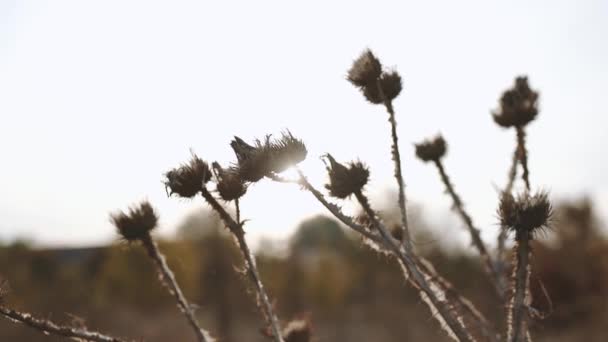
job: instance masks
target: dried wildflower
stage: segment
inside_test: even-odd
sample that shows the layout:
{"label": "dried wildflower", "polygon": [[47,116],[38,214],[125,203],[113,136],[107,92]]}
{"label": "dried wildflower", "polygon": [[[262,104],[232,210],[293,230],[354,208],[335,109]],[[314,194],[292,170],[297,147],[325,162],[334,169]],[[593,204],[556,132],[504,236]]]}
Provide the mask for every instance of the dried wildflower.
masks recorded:
{"label": "dried wildflower", "polygon": [[547,228],[552,216],[552,207],[548,199],[548,194],[545,192],[539,192],[534,195],[530,195],[527,193],[519,194],[516,199],[509,193],[502,193],[498,212],[501,220],[501,224],[511,230],[516,232],[516,240],[523,233],[530,233],[531,237],[536,230]]}
{"label": "dried wildflower", "polygon": [[228,169],[222,168],[217,162],[213,162],[212,166],[214,173],[217,179],[217,190],[221,198],[226,201],[230,201],[235,200],[241,197],[245,194],[247,190],[247,186],[243,180],[239,177],[238,170],[232,168]]}
{"label": "dried wildflower", "polygon": [[416,150],[416,154],[418,158],[425,162],[432,161],[436,161],[445,155],[447,149],[447,145],[445,141],[441,135],[438,135],[434,138],[425,140],[421,143],[415,145]]}
{"label": "dried wildflower", "polygon": [[348,73],[347,79],[354,85],[358,87],[365,87],[368,85],[375,85],[376,80],[379,78],[382,72],[382,66],[380,62],[368,48],[362,53],[360,57],[356,59]]}
{"label": "dried wildflower", "polygon": [[312,328],[310,323],[306,320],[293,320],[288,323],[283,332],[283,335],[285,342],[310,342],[312,338]]}
{"label": "dried wildflower", "polygon": [[264,141],[256,140],[253,147],[237,137],[230,143],[237,157],[239,175],[244,181],[256,182],[265,176],[275,172],[278,173],[304,160],[307,154],[307,150],[303,142],[293,136],[290,132],[282,133],[282,138],[272,141],[271,136],[267,135]]}
{"label": "dried wildflower", "polygon": [[281,138],[276,141],[271,143],[270,147],[271,155],[271,163],[270,168],[272,172],[276,172],[278,173],[283,171],[289,167],[297,164],[304,160],[307,155],[307,151],[306,147],[302,141],[296,138],[288,131],[283,133]]}
{"label": "dried wildflower", "polygon": [[188,198],[194,197],[211,178],[211,172],[207,163],[194,154],[188,164],[184,164],[177,168],[169,171],[165,175],[166,179],[164,183],[166,188],[169,190],[169,195],[173,195],[174,193],[181,197]]}
{"label": "dried wildflower", "polygon": [[537,104],[539,95],[538,92],[531,90],[529,86],[527,77],[520,76],[516,78],[513,88],[507,90],[503,94],[500,100],[500,107],[498,111],[492,113],[495,122],[502,127],[522,127],[535,119],[538,113],[538,109]]}
{"label": "dried wildflower", "polygon": [[366,166],[359,162],[351,162],[346,166],[337,162],[329,153],[325,156],[329,163],[327,170],[329,175],[330,181],[325,187],[329,190],[330,195],[342,199],[348,197],[354,193],[362,190],[369,178],[369,171]]}
{"label": "dried wildflower", "polygon": [[[390,72],[383,72],[379,80],[379,84],[386,100],[391,101],[395,99],[400,93],[402,89],[402,84],[401,77],[395,70]],[[362,88],[363,94],[367,100],[371,103],[376,104],[384,104],[384,99],[380,94],[378,89],[378,85],[374,83]]]}
{"label": "dried wildflower", "polygon": [[120,212],[110,215],[110,219],[114,226],[117,228],[118,232],[125,240],[130,242],[148,237],[150,232],[157,226],[158,218],[151,205],[147,200],[138,205],[129,208],[128,213]]}

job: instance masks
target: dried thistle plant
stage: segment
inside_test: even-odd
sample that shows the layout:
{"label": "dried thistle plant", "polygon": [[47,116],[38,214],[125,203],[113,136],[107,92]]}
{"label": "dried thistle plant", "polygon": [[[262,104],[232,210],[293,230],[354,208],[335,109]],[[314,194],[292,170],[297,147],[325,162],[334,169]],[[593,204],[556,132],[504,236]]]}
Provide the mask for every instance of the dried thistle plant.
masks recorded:
{"label": "dried thistle plant", "polygon": [[[186,299],[181,290],[173,273],[169,267],[165,258],[160,251],[156,243],[149,233],[157,226],[158,217],[154,210],[149,202],[145,201],[137,205],[132,207],[126,212],[119,212],[111,215],[110,219],[117,229],[120,235],[127,241],[131,243],[141,242],[148,255],[153,261],[159,276],[158,278],[162,284],[175,299],[178,307],[183,314],[194,331],[199,342],[211,342],[215,341],[208,332],[204,330],[199,326],[191,306]],[[192,165],[198,164],[203,161],[194,157]],[[192,176],[197,172],[192,172],[189,165],[186,172]],[[189,182],[184,180],[179,186],[182,191],[181,184],[186,184]]]}

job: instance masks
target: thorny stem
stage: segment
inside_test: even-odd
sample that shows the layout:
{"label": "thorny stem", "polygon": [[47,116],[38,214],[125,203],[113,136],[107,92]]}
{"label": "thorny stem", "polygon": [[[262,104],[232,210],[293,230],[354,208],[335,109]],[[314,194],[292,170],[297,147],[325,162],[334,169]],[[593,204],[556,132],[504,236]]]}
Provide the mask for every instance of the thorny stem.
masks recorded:
{"label": "thorny stem", "polygon": [[293,183],[299,185],[309,192],[341,222],[362,235],[366,238],[375,243],[378,243],[382,241],[381,237],[365,228],[365,227],[354,222],[352,218],[344,214],[337,205],[334,204],[327,201],[322,193],[315,188],[308,180],[301,170],[296,167],[299,177],[297,180],[291,180],[283,178],[277,175],[269,175],[269,178],[275,181],[285,183]]}
{"label": "thorny stem", "polygon": [[247,273],[257,290],[258,298],[262,301],[257,301],[260,309],[271,326],[275,342],[284,342],[278,320],[274,312],[268,296],[262,283],[256,264],[255,259],[245,239],[245,234],[241,224],[236,222],[204,186],[201,192],[203,197],[207,202],[218,214],[230,231],[236,238],[246,264]]}
{"label": "thorny stem", "polygon": [[502,299],[504,295],[504,286],[497,270],[480,235],[480,230],[474,226],[473,222],[470,216],[466,211],[462,202],[459,196],[456,192],[445,170],[441,160],[437,159],[434,161],[439,173],[442,181],[445,186],[448,193],[451,197],[453,202],[453,207],[464,222],[471,236],[472,242],[480,254],[485,271],[494,287],[499,297]]}
{"label": "thorny stem", "polygon": [[387,228],[382,224],[378,220],[366,197],[359,191],[354,194],[375,227],[377,227],[386,243],[408,274],[407,278],[411,280],[413,286],[418,289],[424,294],[423,298],[428,298],[432,304],[431,308],[435,309],[439,315],[438,319],[447,326],[449,335],[458,341],[475,341],[462,322],[462,317],[458,317],[445,300],[440,300],[425,278],[425,276],[418,267],[416,259],[408,251],[401,247],[391,235]]}
{"label": "thorny stem", "polygon": [[412,250],[411,241],[407,217],[407,212],[405,190],[405,186],[402,174],[400,154],[398,144],[398,137],[396,129],[397,124],[396,122],[394,109],[391,101],[386,98],[379,79],[375,82],[380,96],[383,100],[384,104],[389,115],[389,121],[391,125],[391,130],[392,144],[391,151],[395,169],[394,170],[394,176],[397,182],[399,190],[399,197],[398,202],[401,213],[401,219],[403,234],[403,244],[408,250]]}
{"label": "thorny stem", "polygon": [[233,202],[235,202],[236,220],[237,223],[240,224],[241,224],[240,215],[240,207],[239,200],[238,198]]}
{"label": "thorny stem", "polygon": [[529,341],[528,321],[529,321],[528,309],[531,303],[531,296],[529,288],[531,268],[530,263],[530,257],[531,251],[529,243],[529,234],[526,230],[518,233],[516,248],[515,261],[512,277],[514,292],[513,296],[509,304],[507,322],[508,326],[507,335],[507,342],[520,342]]}
{"label": "thorny stem", "polygon": [[519,160],[522,166],[523,171],[522,178],[525,183],[527,191],[530,192],[529,170],[528,167],[528,154],[525,145],[525,131],[523,127],[517,125],[516,129],[517,135],[517,147]]}
{"label": "thorny stem", "polygon": [[126,342],[127,340],[102,334],[98,332],[90,331],[82,328],[78,328],[57,324],[49,320],[36,318],[28,313],[23,313],[0,305],[0,314],[10,320],[22,323],[36,330],[49,334],[53,334],[59,336],[87,341],[102,342]]}
{"label": "thorny stem", "polygon": [[170,294],[174,296],[178,307],[185,317],[197,336],[198,341],[203,342],[210,342],[214,341],[210,334],[199,326],[192,309],[181,290],[173,273],[167,263],[165,258],[159,250],[156,243],[149,234],[147,236],[141,239],[143,246],[154,263],[160,276],[161,282],[168,290]]}

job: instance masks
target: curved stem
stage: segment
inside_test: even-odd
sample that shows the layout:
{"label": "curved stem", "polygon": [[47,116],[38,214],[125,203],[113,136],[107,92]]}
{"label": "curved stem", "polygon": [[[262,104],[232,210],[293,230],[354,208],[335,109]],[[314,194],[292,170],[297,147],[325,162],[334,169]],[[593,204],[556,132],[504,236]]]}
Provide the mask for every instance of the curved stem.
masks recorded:
{"label": "curved stem", "polygon": [[200,327],[191,308],[179,286],[175,277],[168,265],[165,258],[160,252],[156,243],[149,234],[146,237],[141,239],[143,245],[151,259],[153,260],[159,274],[162,283],[175,298],[178,307],[187,319],[189,324],[196,334],[198,341],[203,342],[212,342],[214,340],[209,333]]}
{"label": "curved stem", "polygon": [[0,305],[0,314],[9,320],[22,323],[29,327],[47,334],[51,334],[68,338],[79,339],[87,341],[102,342],[126,342],[127,340],[102,334],[98,332],[90,331],[82,328],[78,328],[57,324],[49,320],[36,318],[28,313],[23,313]]}
{"label": "curved stem", "polygon": [[272,307],[270,300],[261,280],[254,257],[245,239],[245,234],[241,224],[235,221],[206,188],[203,188],[201,192],[203,197],[207,202],[218,214],[224,223],[237,240],[239,249],[240,249],[244,258],[248,276],[253,283],[258,294],[258,305],[271,327],[275,342],[284,342],[281,333],[280,325]]}

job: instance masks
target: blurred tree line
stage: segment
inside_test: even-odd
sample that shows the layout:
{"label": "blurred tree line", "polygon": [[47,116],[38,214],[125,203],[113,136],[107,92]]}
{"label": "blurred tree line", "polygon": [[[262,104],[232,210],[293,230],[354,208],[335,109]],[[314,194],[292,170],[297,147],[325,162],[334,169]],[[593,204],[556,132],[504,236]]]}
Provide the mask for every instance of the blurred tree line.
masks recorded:
{"label": "blurred tree line", "polygon": [[[286,246],[279,246],[285,253],[271,253],[273,246],[265,246],[257,258],[260,270],[277,309],[285,319],[300,317],[310,319],[315,329],[316,340],[324,341],[446,341],[429,316],[426,325],[419,315],[430,315],[417,296],[406,288],[394,262],[362,245],[358,238],[351,235],[331,218],[319,216],[303,221]],[[53,250],[29,248],[27,244],[16,243],[0,248],[0,275],[10,282],[11,291],[7,300],[11,305],[58,321],[83,324],[130,338],[143,338],[147,341],[188,340],[190,332],[169,295],[161,289],[150,261],[141,248],[127,248],[123,243],[97,248]],[[608,320],[608,240],[589,200],[584,199],[559,205],[553,228],[545,238],[534,241],[535,262],[533,283],[534,307],[549,315],[533,326],[540,341],[605,341],[608,334],[604,323]],[[257,313],[254,293],[238,278],[243,276],[239,254],[217,218],[201,211],[186,218],[178,231],[178,239],[160,243],[187,297],[198,305],[197,312],[203,325],[210,328],[221,341],[263,341],[259,331],[264,325]],[[423,245],[426,257],[486,314],[494,313],[499,304],[481,271],[478,258],[472,253],[443,249],[436,245]],[[49,341],[49,337],[0,319],[0,341]],[[432,232],[419,217],[414,220],[418,231]],[[495,322],[502,322],[501,316],[490,317]]]}

